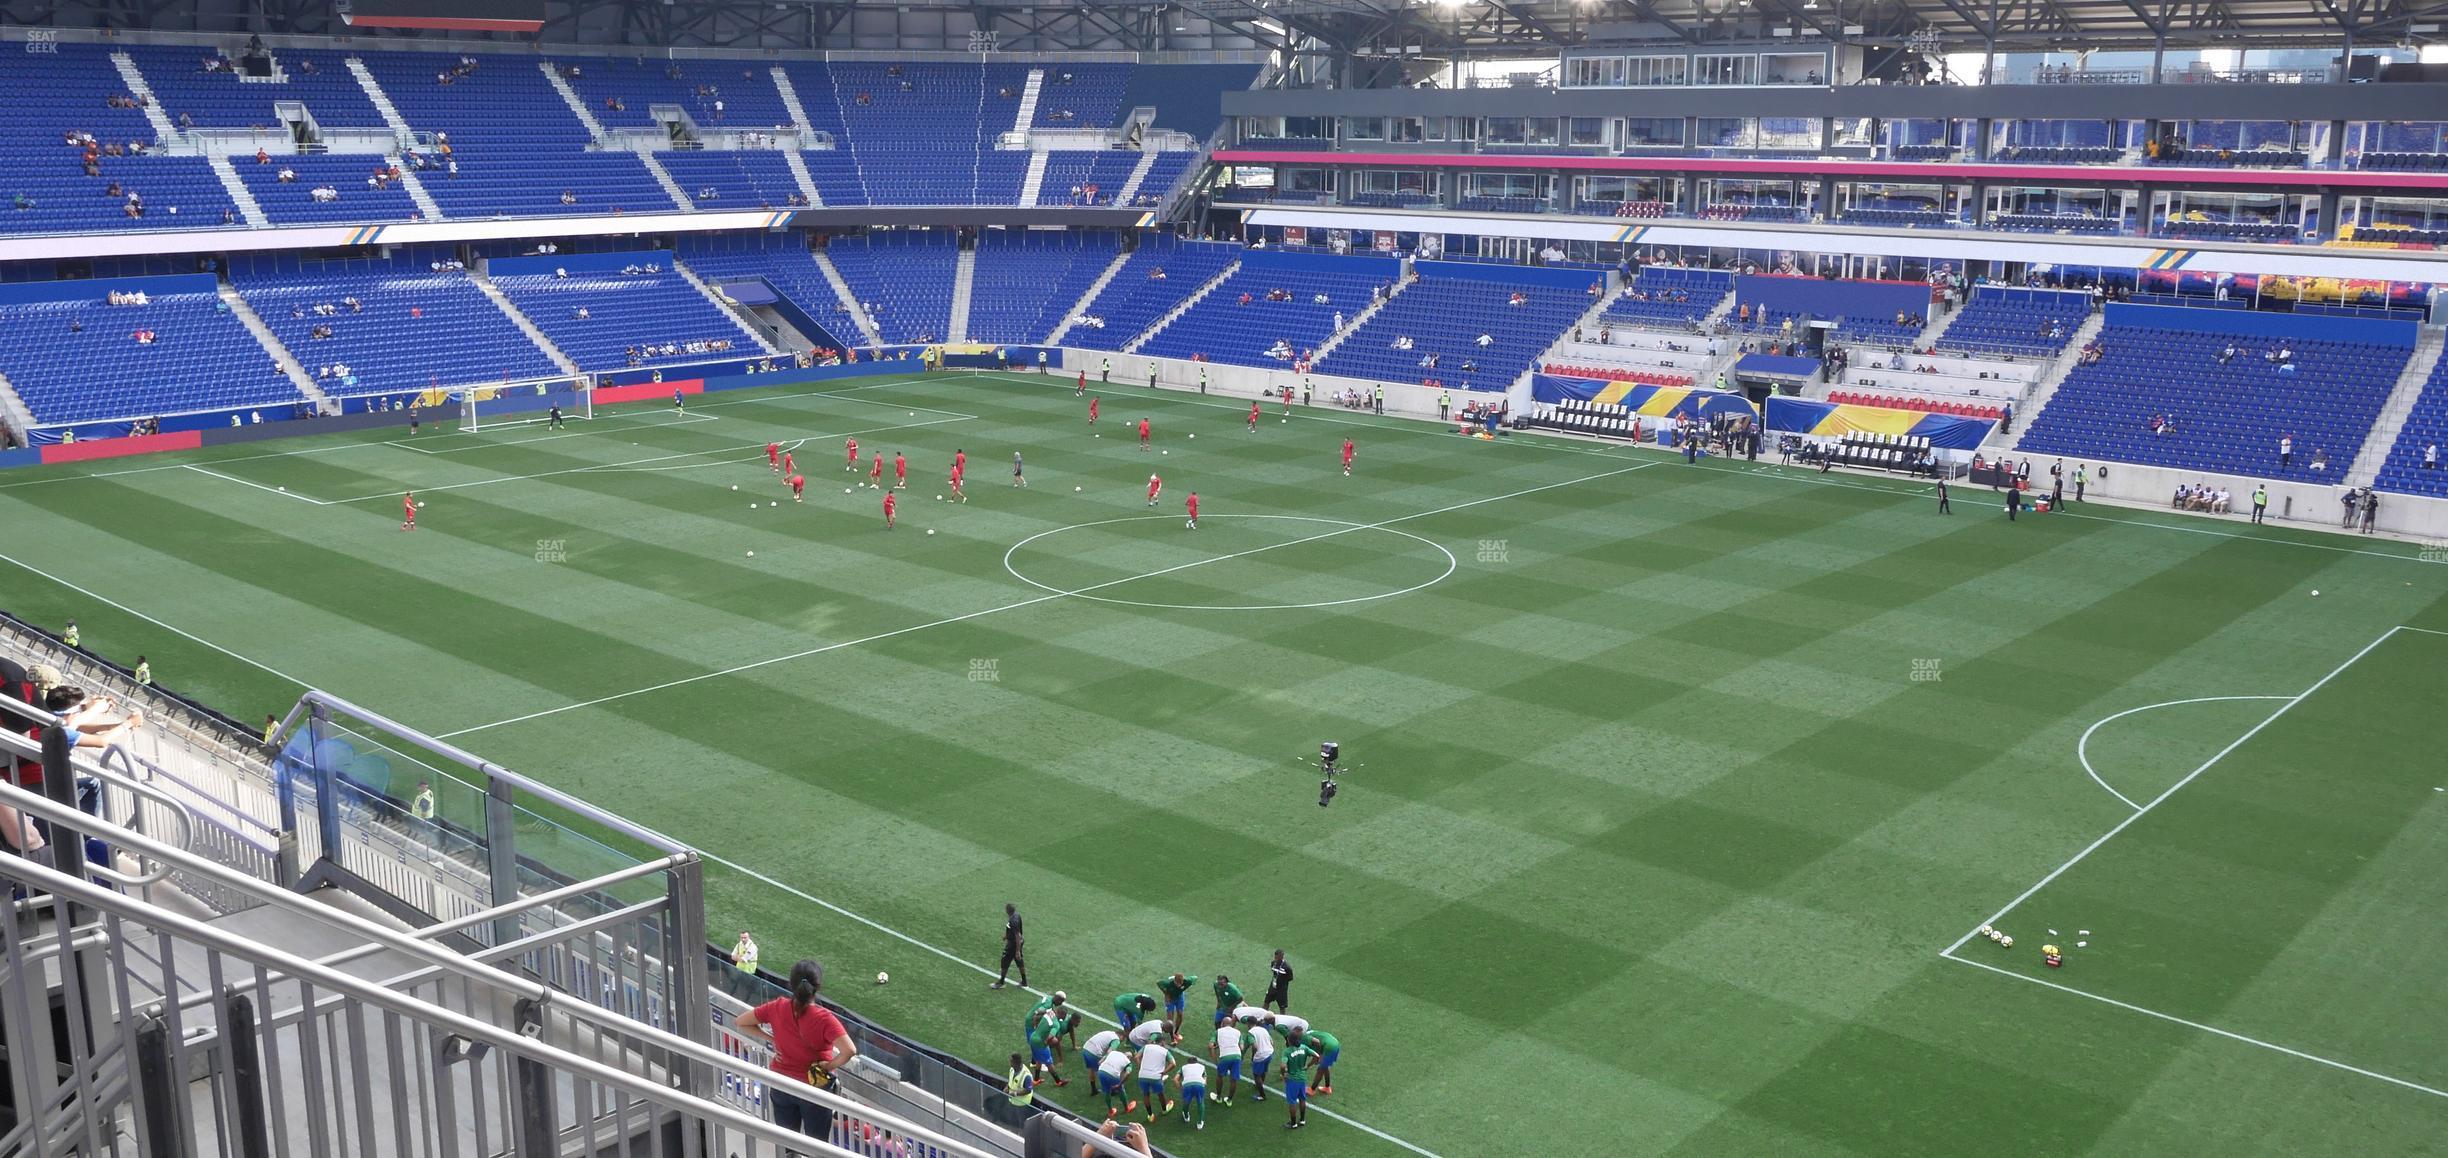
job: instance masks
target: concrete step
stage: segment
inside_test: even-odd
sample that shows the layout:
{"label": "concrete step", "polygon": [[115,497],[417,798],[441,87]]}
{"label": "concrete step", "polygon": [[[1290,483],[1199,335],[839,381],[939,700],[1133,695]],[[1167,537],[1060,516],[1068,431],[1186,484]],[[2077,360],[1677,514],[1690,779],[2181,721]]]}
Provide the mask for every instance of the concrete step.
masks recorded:
{"label": "concrete step", "polygon": [[2371,431],[2350,466],[2344,480],[2348,486],[2367,486],[2374,482],[2401,433],[2419,396],[2443,353],[2443,331],[2426,326],[2418,330],[2417,343]]}
{"label": "concrete step", "polygon": [[362,60],[352,56],[345,59],[345,65],[353,75],[373,106],[396,136],[403,148],[413,143],[414,135],[412,129]]}
{"label": "concrete step", "polygon": [[224,283],[218,289],[219,297],[298,390],[315,403],[320,413],[335,414],[340,410],[339,404],[319,388],[296,357],[272,332],[262,319],[231,285]]}
{"label": "concrete step", "polygon": [[241,217],[249,226],[260,229],[269,227],[270,223],[260,204],[238,176],[228,155],[214,155],[208,162],[223,186],[235,203]]}
{"label": "concrete step", "polygon": [[963,342],[967,340],[967,331],[975,278],[975,250],[963,249],[957,254],[955,280],[952,293],[946,340],[952,342]]}
{"label": "concrete step", "polygon": [[138,67],[125,52],[113,52],[110,57],[129,94],[145,98],[142,108],[147,121],[155,129],[157,141],[166,148],[182,144],[184,138],[161,105]]}
{"label": "concrete step", "polygon": [[[813,255],[817,265],[854,322],[860,334],[864,336],[871,346],[879,346],[883,344],[880,332],[866,313],[861,303],[827,255],[820,252]],[[820,318],[820,322],[828,320]]]}
{"label": "concrete step", "polygon": [[1113,279],[1131,255],[1129,251],[1117,252],[1113,260],[1076,302],[1066,310],[1057,326],[1045,337],[1045,344],[1051,346],[1059,345],[1062,339],[1071,329],[1075,319],[1079,317]]}
{"label": "concrete step", "polygon": [[470,271],[470,277],[482,293],[493,301],[502,311],[563,373],[575,376],[581,373],[579,366],[563,352],[492,282],[485,271],[481,268]]}
{"label": "concrete step", "polygon": [[1227,279],[1237,272],[1241,263],[1237,260],[1231,263],[1184,300],[1124,346],[1120,352],[1128,354],[1136,352],[1159,332],[1211,293]]}
{"label": "concrete step", "polygon": [[805,164],[802,152],[796,148],[783,151],[785,162],[809,207],[822,207],[824,203],[820,192]]}

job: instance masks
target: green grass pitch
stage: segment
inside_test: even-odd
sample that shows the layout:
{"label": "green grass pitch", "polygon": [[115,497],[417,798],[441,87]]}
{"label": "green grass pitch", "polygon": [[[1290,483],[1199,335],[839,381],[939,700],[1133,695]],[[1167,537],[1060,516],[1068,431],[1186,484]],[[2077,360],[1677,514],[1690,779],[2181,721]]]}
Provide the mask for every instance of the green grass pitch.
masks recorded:
{"label": "green grass pitch", "polygon": [[[1189,1155],[1822,1154],[2436,1153],[2448,1112],[2448,1035],[2436,1031],[2438,963],[2448,958],[2448,777],[2437,756],[2448,678],[2447,572],[2409,546],[2106,508],[2007,522],[1985,491],[1959,490],[1951,518],[1918,486],[1524,436],[1487,444],[1424,425],[1325,409],[1245,428],[1246,401],[1109,386],[1094,430],[1064,379],[980,375],[748,392],[610,411],[573,429],[337,436],[0,476],[0,604],[40,623],[79,619],[85,643],[248,720],[287,706],[302,680],[376,707],[707,849],[715,936],[756,928],[769,963],[822,957],[838,1000],[991,1068],[1018,1047],[1024,993],[986,991],[1006,899],[1029,919],[1032,979],[1095,1011],[1177,969],[1259,988],[1269,949],[1291,952],[1297,1009],[1343,1038],[1347,1055],[1309,1130],[1286,1138],[1280,1102],[1216,1109],[1204,1134],[1160,1122],[1156,1139]],[[840,467],[849,434],[913,464],[898,531]],[[1330,810],[1296,760],[1330,738],[1360,765]],[[762,461],[767,441],[795,442],[808,500],[795,506]],[[969,453],[971,502],[937,503],[954,449]],[[399,530],[399,491],[429,503],[414,534]],[[1142,452],[1124,424],[1147,415],[1162,453]],[[1185,529],[1179,500],[1195,488],[1207,518]],[[1967,934],[1992,918],[2014,947]]]}

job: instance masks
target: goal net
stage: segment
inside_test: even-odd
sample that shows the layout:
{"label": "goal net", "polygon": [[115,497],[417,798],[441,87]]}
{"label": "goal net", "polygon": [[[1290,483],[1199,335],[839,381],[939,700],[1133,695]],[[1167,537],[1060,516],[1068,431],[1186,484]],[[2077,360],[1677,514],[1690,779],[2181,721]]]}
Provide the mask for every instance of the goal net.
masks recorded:
{"label": "goal net", "polygon": [[592,382],[581,376],[540,379],[519,382],[458,388],[449,393],[460,414],[460,429],[465,432],[550,423],[557,418],[564,420],[592,419]]}

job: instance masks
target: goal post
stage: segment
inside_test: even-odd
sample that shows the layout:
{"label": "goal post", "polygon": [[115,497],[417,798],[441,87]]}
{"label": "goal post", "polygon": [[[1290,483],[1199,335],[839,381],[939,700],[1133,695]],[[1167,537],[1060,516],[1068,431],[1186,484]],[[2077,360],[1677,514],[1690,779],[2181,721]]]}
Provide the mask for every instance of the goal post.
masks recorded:
{"label": "goal post", "polygon": [[563,420],[593,418],[593,380],[582,376],[567,376],[455,388],[449,394],[459,413],[461,431],[470,433],[506,427],[550,422],[556,411]]}

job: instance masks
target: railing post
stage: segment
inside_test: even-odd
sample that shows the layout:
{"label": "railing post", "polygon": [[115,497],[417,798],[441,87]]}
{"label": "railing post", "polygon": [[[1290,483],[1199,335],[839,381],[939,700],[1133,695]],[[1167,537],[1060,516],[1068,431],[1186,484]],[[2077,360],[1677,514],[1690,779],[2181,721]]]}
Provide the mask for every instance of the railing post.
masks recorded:
{"label": "railing post", "polygon": [[[554,1071],[542,1061],[521,1057],[514,1060],[514,1113],[516,1121],[518,1153],[526,1158],[550,1158],[560,1153],[556,1116],[556,1085]],[[514,1007],[514,1016],[523,1033],[530,1026],[540,1027],[543,1016],[540,1003],[531,998],[521,998]],[[581,1091],[577,1104],[586,1104]]]}
{"label": "railing post", "polygon": [[[710,1045],[713,1041],[711,1007],[707,996],[710,986],[703,888],[703,862],[691,854],[667,872],[667,916],[663,943],[659,948],[667,969],[673,1033],[689,1040]],[[701,1097],[713,1097],[715,1075],[702,1063],[686,1063],[685,1088]]]}
{"label": "railing post", "polygon": [[338,785],[341,779],[336,770],[324,767],[322,742],[327,715],[324,705],[318,702],[312,705],[306,727],[309,750],[308,766],[313,770],[315,797],[322,847],[319,854],[322,859],[335,866],[342,864],[343,832]]}
{"label": "railing post", "polygon": [[180,1127],[183,1085],[171,1067],[168,1029],[157,1013],[144,1016],[136,1032],[135,1075],[140,1108],[139,1119],[145,1140],[142,1152],[154,1158],[185,1158],[189,1154],[188,1139]]}
{"label": "railing post", "polygon": [[[518,874],[515,830],[516,815],[511,786],[501,778],[488,776],[486,781],[485,826],[489,880],[489,900],[492,905],[508,904],[518,898]],[[505,944],[519,939],[520,919],[515,915],[506,915],[494,921],[493,944]]]}
{"label": "railing post", "polygon": [[252,1001],[244,995],[226,991],[223,1024],[231,1059],[231,1075],[236,1112],[238,1158],[268,1158],[271,1154],[258,1034]]}
{"label": "railing post", "polygon": [[278,810],[277,883],[286,888],[295,888],[302,875],[300,860],[298,812],[296,796],[296,781],[299,774],[297,762],[286,757],[285,746],[274,748],[269,755]]}

